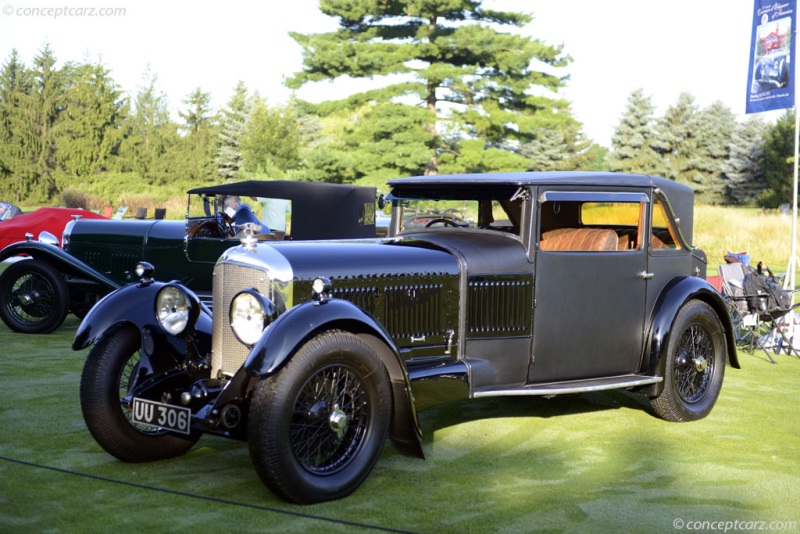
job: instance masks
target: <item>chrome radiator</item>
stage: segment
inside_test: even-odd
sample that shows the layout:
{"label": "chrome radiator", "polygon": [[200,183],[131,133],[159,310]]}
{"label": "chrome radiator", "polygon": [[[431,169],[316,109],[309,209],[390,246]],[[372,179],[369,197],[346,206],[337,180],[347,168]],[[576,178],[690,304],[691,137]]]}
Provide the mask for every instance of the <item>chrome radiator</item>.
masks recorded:
{"label": "chrome radiator", "polygon": [[221,262],[215,266],[213,274],[213,297],[214,307],[213,312],[211,376],[216,378],[220,372],[229,376],[234,374],[242,365],[248,356],[250,349],[238,340],[231,329],[229,316],[230,304],[234,296],[242,290],[252,287],[269,298],[273,298],[271,281],[269,276],[265,271],[252,266],[235,263]]}

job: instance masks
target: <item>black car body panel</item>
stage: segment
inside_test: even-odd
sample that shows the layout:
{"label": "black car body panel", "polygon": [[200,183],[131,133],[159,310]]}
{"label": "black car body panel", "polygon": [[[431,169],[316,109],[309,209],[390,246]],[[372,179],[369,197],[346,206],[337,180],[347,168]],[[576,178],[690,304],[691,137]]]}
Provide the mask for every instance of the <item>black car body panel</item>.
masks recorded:
{"label": "black car body panel", "polygon": [[[135,312],[119,310],[115,318],[87,319],[74,348],[81,348],[103,330],[133,318],[148,357],[181,362],[175,369],[146,378],[146,399],[155,399],[163,382],[162,409],[169,410],[178,396],[191,408],[193,429],[248,440],[256,469],[269,487],[291,501],[312,503],[341,497],[356,489],[377,459],[374,437],[389,416],[388,434],[401,453],[422,456],[417,412],[453,400],[491,396],[564,394],[620,388],[648,396],[657,415],[672,421],[696,420],[709,414],[720,391],[725,364],[739,368],[730,320],[721,296],[705,279],[706,259],[702,251],[693,247],[693,193],[688,187],[658,178],[607,173],[503,173],[410,178],[391,181],[392,220],[386,238],[303,242],[259,242],[245,234],[241,246],[225,250],[214,267],[213,314],[187,320],[185,329],[170,335],[192,341],[157,344],[165,355],[145,346],[161,318],[149,323],[141,318],[164,308],[158,285],[185,293],[187,302],[199,299],[179,283],[133,286],[125,291],[147,291]],[[309,439],[322,449],[335,444],[324,460],[305,451]],[[120,290],[101,303],[113,316],[113,301],[123,301]],[[209,350],[180,354],[180,346],[205,347]],[[192,369],[193,386],[185,387],[186,369]],[[352,456],[355,445],[373,451]],[[281,447],[274,435],[291,443]],[[139,457],[134,448],[123,457]]]}

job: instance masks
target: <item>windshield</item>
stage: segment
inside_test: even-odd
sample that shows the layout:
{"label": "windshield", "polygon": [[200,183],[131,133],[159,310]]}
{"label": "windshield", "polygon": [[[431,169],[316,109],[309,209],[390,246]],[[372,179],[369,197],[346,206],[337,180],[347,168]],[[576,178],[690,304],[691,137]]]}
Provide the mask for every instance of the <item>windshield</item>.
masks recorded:
{"label": "windshield", "polygon": [[0,202],[0,222],[11,218],[16,215],[17,208],[11,204],[4,202]]}
{"label": "windshield", "polygon": [[414,191],[392,192],[393,216],[398,223],[397,232],[407,232],[428,229],[457,229],[469,228],[508,232],[518,235],[521,223],[523,195],[515,195],[515,189],[502,188],[497,190],[469,191],[459,191],[451,190],[437,198],[431,198],[430,191],[416,191],[418,198],[411,198]]}

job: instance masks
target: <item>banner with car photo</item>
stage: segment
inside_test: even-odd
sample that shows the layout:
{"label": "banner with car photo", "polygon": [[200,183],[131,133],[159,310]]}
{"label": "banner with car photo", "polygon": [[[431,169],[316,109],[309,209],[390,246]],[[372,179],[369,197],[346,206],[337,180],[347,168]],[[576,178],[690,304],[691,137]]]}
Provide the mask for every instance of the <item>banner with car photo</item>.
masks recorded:
{"label": "banner with car photo", "polygon": [[795,40],[793,36],[796,20],[796,1],[755,0],[751,44],[746,113],[754,113],[794,107],[795,85],[793,63],[795,51]]}

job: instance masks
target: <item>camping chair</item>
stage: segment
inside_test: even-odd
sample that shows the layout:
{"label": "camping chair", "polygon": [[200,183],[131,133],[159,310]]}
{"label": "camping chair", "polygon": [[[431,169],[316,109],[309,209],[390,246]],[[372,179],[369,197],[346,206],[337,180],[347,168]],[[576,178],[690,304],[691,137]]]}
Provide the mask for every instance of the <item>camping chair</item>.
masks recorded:
{"label": "camping chair", "polygon": [[719,265],[719,274],[722,278],[722,293],[730,314],[734,330],[734,335],[737,345],[747,349],[749,353],[753,354],[756,348],[762,349],[772,363],[777,363],[768,350],[761,338],[766,339],[771,329],[762,319],[761,315],[752,310],[750,305],[751,295],[747,295],[744,290],[745,266],[741,263],[731,263]]}
{"label": "camping chair", "polygon": [[118,209],[117,214],[113,215],[112,219],[123,219],[128,209],[128,206],[120,206]]}
{"label": "camping chair", "polygon": [[771,324],[770,336],[776,339],[776,353],[780,353],[782,346],[786,346],[787,354],[793,354],[800,359],[800,351],[793,345],[796,322],[794,310],[799,304],[793,304],[795,290],[786,290],[782,288],[780,283],[776,281],[774,277],[760,275],[751,267],[744,267],[747,274],[744,282],[745,294],[755,295],[759,298],[749,300],[751,311],[754,307],[756,313]]}

